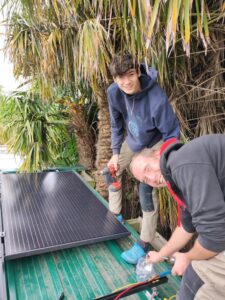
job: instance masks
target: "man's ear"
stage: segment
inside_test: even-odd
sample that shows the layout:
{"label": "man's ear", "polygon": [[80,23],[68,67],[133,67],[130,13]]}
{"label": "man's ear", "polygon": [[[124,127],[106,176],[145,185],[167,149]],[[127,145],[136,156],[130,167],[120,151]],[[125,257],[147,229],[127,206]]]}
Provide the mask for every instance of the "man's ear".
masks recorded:
{"label": "man's ear", "polygon": [[115,83],[117,83],[116,76],[113,76],[113,79]]}

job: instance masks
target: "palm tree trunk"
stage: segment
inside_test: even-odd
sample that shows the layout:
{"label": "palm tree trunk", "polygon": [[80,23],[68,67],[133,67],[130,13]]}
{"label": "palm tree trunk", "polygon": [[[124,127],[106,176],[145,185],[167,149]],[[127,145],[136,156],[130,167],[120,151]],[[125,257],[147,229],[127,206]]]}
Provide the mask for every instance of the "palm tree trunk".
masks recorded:
{"label": "palm tree trunk", "polygon": [[99,109],[98,116],[98,139],[96,147],[96,161],[95,163],[97,170],[95,175],[96,179],[96,189],[102,196],[106,198],[108,194],[107,188],[102,175],[101,176],[101,172],[106,165],[112,154],[111,147],[110,149],[111,141],[111,135],[110,118],[107,99],[106,90],[106,86],[100,86],[96,92],[95,90],[95,95],[97,99]]}
{"label": "palm tree trunk", "polygon": [[84,166],[87,170],[92,170],[94,167],[95,148],[94,145],[94,135],[85,117],[84,108],[82,105],[76,105],[70,112],[72,128],[74,131],[76,136],[77,148],[79,155],[79,163]]}

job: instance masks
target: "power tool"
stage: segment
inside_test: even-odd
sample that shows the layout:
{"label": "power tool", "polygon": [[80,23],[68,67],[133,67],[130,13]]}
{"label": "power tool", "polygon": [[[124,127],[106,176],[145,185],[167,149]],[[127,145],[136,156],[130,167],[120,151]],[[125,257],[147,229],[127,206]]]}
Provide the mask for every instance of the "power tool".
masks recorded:
{"label": "power tool", "polygon": [[115,192],[121,189],[121,184],[119,180],[118,180],[116,175],[116,171],[113,165],[108,166],[110,167],[105,167],[102,172],[103,175],[105,179],[105,181],[108,186],[110,190],[111,191]]}

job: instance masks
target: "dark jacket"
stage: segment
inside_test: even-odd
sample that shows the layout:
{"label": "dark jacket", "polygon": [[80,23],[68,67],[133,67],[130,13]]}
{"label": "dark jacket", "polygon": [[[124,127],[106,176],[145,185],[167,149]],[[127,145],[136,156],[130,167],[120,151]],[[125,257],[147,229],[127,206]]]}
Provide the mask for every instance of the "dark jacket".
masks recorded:
{"label": "dark jacket", "polygon": [[137,152],[146,147],[151,147],[161,140],[161,139],[166,140],[172,137],[176,137],[179,138],[179,125],[175,115],[165,93],[156,82],[157,75],[157,71],[151,68],[149,71],[150,76],[146,74],[142,67],[142,73],[140,79],[142,90],[134,95],[128,95],[121,90],[116,83],[111,84],[108,90],[108,100],[111,120],[112,142],[113,155],[120,153],[121,146],[124,140],[124,136],[125,130],[127,135],[126,139],[130,149],[134,152]]}
{"label": "dark jacket", "polygon": [[186,205],[186,209],[183,208],[181,212],[181,222],[184,229],[188,232],[192,232],[196,231],[199,235],[198,240],[203,247],[211,251],[218,252],[225,250],[225,135],[221,134],[214,134],[200,137],[184,145],[178,142],[170,145],[162,154],[160,162],[160,168],[166,180],[170,181],[174,191],[184,203]]}

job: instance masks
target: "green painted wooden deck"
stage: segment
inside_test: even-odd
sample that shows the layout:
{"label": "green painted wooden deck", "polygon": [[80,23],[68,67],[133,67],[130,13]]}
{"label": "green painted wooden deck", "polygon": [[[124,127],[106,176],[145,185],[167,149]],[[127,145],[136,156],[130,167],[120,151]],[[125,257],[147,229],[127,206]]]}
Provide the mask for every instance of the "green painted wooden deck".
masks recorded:
{"label": "green painted wooden deck", "polygon": [[[47,254],[40,255],[9,261],[6,262],[6,272],[8,299],[28,300],[33,299],[40,299],[47,300],[60,299],[60,296],[64,295],[64,299],[93,299],[110,293],[121,287],[125,286],[136,281],[135,267],[123,261],[120,256],[121,252],[126,249],[133,243],[134,237],[123,238],[117,241],[109,241],[86,246],[63,250]],[[169,276],[169,282],[157,288],[161,299],[168,298],[175,294],[179,286],[179,278],[173,276]],[[166,263],[162,263],[155,266],[157,273],[163,272],[171,266]],[[130,299],[148,299],[144,291],[137,295],[127,297]]]}
{"label": "green painted wooden deck", "polygon": [[[93,299],[113,292],[131,283],[136,282],[135,266],[128,264],[121,259],[121,253],[130,247],[138,237],[137,233],[129,224],[125,224],[132,234],[129,237],[69,249],[57,251],[50,253],[22,258],[5,262],[7,296],[8,300],[54,300],[58,299],[77,300],[83,300]],[[170,275],[167,283],[157,287],[159,294],[155,299],[162,299],[169,298],[174,295],[179,288],[180,278]],[[163,272],[171,267],[168,263],[164,262],[154,266],[157,273]],[[150,299],[145,290],[129,297],[125,299]],[[106,202],[90,185],[89,187],[102,203],[107,206]]]}

